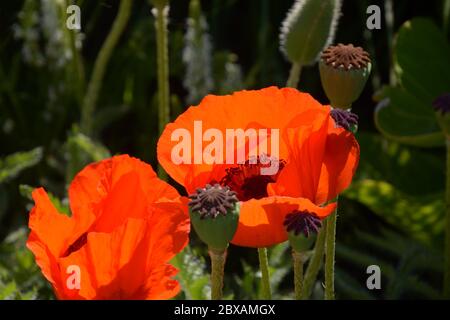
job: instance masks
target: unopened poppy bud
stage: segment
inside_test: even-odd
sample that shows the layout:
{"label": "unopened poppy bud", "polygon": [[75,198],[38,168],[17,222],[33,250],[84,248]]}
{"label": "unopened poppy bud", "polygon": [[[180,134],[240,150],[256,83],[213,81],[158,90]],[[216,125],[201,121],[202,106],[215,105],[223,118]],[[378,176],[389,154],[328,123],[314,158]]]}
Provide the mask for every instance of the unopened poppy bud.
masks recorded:
{"label": "unopened poppy bud", "polygon": [[237,229],[239,218],[239,212],[240,206],[235,192],[231,191],[229,187],[223,186],[216,184],[212,186],[208,184],[204,188],[200,188],[194,193],[189,196],[191,200],[189,204],[191,221],[193,226],[201,240],[207,244],[210,249],[221,251],[226,249],[229,243],[232,239]]}
{"label": "unopened poppy bud", "polygon": [[284,225],[288,234],[288,238],[292,248],[297,252],[303,252],[308,250],[313,244],[316,238],[317,234],[322,226],[322,223],[319,217],[314,214],[307,211],[295,211],[288,214],[284,221]]}
{"label": "unopened poppy bud", "polygon": [[447,139],[450,139],[450,93],[447,93],[440,96],[436,99],[433,102],[433,107],[436,112],[436,116],[439,123]]}
{"label": "unopened poppy bud", "polygon": [[336,46],[331,46],[323,52],[319,63],[319,67],[322,85],[325,92],[333,108],[346,109],[350,109],[352,104],[361,94],[370,74],[371,68],[371,62],[369,54],[360,47],[355,47],[351,44],[347,45],[339,44]]}
{"label": "unopened poppy bud", "polygon": [[323,49],[327,47],[333,40],[336,29],[337,22],[340,15],[341,0],[297,0],[291,9],[288,13],[286,18],[283,22],[280,35],[281,49],[290,62],[302,65],[312,65],[317,61]]}

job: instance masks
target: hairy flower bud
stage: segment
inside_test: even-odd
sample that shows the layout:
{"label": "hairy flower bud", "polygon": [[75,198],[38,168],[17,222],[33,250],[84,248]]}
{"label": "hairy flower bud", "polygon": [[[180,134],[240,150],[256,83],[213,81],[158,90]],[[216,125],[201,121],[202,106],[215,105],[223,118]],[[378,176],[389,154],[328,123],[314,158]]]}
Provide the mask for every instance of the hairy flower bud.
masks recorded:
{"label": "hairy flower bud", "polygon": [[280,35],[281,48],[290,62],[302,65],[310,65],[315,63],[323,49],[329,45],[333,40],[338,19],[340,14],[341,0],[297,0],[291,9],[288,13],[286,18],[283,22]]}

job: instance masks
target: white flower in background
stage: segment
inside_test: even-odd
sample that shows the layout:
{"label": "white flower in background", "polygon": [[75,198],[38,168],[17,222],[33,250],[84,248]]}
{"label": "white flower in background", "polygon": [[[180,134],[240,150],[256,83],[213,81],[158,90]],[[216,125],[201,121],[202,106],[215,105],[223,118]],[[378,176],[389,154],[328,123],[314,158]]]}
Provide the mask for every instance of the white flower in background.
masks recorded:
{"label": "white flower in background", "polygon": [[220,92],[223,94],[227,94],[243,89],[243,79],[241,66],[236,62],[238,57],[234,54],[230,54],[228,60],[225,65],[225,69],[224,78],[221,84]]}
{"label": "white flower in background", "polygon": [[62,1],[54,0],[41,0],[41,25],[42,31],[45,41],[45,54],[49,62],[58,69],[64,66],[66,63],[72,59],[72,52],[70,46],[70,40],[65,34],[63,17],[61,17],[59,13],[64,12],[61,6],[63,5]]}
{"label": "white flower in background", "polygon": [[198,19],[190,18],[187,19],[187,31],[185,37],[185,44],[182,55],[182,59],[186,66],[186,71],[183,83],[188,92],[187,102],[191,104],[199,103],[200,99],[212,91],[214,87],[214,83],[212,75],[212,46],[209,34],[208,33],[208,25],[206,20],[202,14]]}
{"label": "white flower in background", "polygon": [[37,67],[41,67],[45,65],[50,69],[55,70],[59,70],[66,66],[73,58],[73,53],[71,47],[71,43],[70,32],[75,32],[74,36],[75,46],[76,50],[81,50],[84,38],[84,34],[78,31],[66,29],[65,18],[66,7],[68,3],[64,0],[26,0],[21,10],[18,15],[18,23],[13,25],[13,33],[15,38],[23,41],[22,52],[22,57],[27,64]]}
{"label": "white flower in background", "polygon": [[24,4],[22,11],[19,12],[18,17],[19,22],[12,26],[14,39],[23,40],[23,45],[21,51],[23,59],[27,64],[39,67],[45,64],[45,58],[41,52],[39,42],[40,38],[39,23],[39,16],[37,10],[38,3],[32,0],[27,0]]}

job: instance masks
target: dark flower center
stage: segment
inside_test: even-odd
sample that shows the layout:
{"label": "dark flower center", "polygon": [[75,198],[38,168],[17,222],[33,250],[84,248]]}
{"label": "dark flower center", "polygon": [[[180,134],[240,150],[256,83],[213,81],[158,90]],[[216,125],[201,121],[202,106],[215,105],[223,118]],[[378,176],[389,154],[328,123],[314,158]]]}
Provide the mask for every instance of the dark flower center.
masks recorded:
{"label": "dark flower center", "polygon": [[433,102],[433,106],[436,112],[440,112],[444,115],[450,112],[450,93],[447,93],[440,96],[436,99]]}
{"label": "dark flower center", "polygon": [[347,70],[354,69],[362,69],[366,67],[371,61],[370,56],[363,48],[359,47],[354,47],[353,44],[345,45],[339,44],[336,46],[330,46],[322,53],[321,58],[326,64],[331,66],[335,68],[343,67]]}
{"label": "dark flower center", "polygon": [[200,213],[201,219],[208,218],[206,217],[216,218],[220,214],[226,216],[228,209],[232,209],[234,205],[238,200],[234,191],[231,191],[229,187],[216,184],[212,187],[209,183],[205,188],[198,188],[195,193],[189,195],[190,200],[189,204],[191,211]]}
{"label": "dark flower center", "polygon": [[286,228],[287,232],[293,231],[296,236],[303,232],[305,237],[309,237],[312,234],[317,234],[319,230],[322,226],[321,220],[313,213],[306,211],[297,211],[290,213],[286,216],[283,224]]}
{"label": "dark flower center", "polygon": [[[260,199],[268,196],[267,191],[267,186],[268,184],[276,181],[279,173],[285,165],[285,161],[265,155],[260,155],[262,156],[253,157],[237,167],[227,168],[225,177],[221,181],[221,185],[228,186],[231,190],[235,191],[240,201],[246,201],[252,199]],[[261,174],[261,169],[268,168],[274,165],[274,161],[278,165],[278,169],[276,173],[272,175],[265,175]]]}
{"label": "dark flower center", "polygon": [[359,119],[357,115],[349,111],[344,110],[340,109],[333,109],[330,113],[335,122],[338,127],[342,127],[350,132],[353,125],[354,126],[358,125],[358,121]]}

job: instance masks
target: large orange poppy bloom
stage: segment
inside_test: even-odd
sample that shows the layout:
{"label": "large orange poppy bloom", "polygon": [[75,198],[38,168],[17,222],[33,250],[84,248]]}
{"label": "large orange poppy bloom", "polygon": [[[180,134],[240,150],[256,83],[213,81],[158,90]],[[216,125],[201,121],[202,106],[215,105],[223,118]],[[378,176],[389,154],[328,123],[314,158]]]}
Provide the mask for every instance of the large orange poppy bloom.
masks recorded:
{"label": "large orange poppy bloom", "polygon": [[[261,247],[273,245],[287,240],[287,233],[283,224],[286,214],[293,212],[307,212],[323,219],[335,209],[335,203],[324,205],[333,199],[349,185],[357,166],[359,158],[359,146],[351,133],[338,126],[330,115],[331,108],[320,104],[309,95],[290,88],[269,87],[261,90],[237,92],[227,96],[206,96],[198,106],[191,107],[166,127],[158,143],[158,160],[171,177],[186,188],[187,192],[191,193],[207,184],[220,183],[228,186],[237,193],[238,199],[242,202],[238,229],[231,243],[242,246]],[[227,129],[267,129],[267,141],[274,135],[274,129],[278,129],[279,135],[278,144],[280,149],[276,158],[270,153],[271,147],[260,153],[260,140],[256,147],[258,159],[267,158],[280,164],[278,172],[271,175],[260,175],[260,168],[268,165],[251,163],[251,149],[255,148],[246,136],[244,147],[224,138],[224,149],[232,145],[235,154],[245,147],[246,162],[237,164],[226,164],[225,155],[229,150],[223,150],[224,163],[198,162],[198,152],[209,147],[211,137],[207,137],[206,142],[193,141],[190,155],[190,161],[186,161],[186,155],[179,153],[177,146],[180,142],[181,130],[188,131],[194,140],[196,132],[195,122],[201,121],[203,133],[210,129],[217,129],[226,137]]]}
{"label": "large orange poppy bloom", "polygon": [[158,179],[151,167],[135,158],[123,155],[89,165],[78,174],[70,185],[69,194],[72,216],[68,217],[56,210],[44,189],[38,188],[32,193],[35,205],[30,214],[29,221],[30,234],[26,245],[34,254],[37,262],[43,274],[53,287],[58,299],[164,299],[174,297],[180,290],[179,283],[172,278],[177,274],[177,270],[167,262],[188,243],[189,223],[185,200],[181,199],[176,190],[166,183]]}

